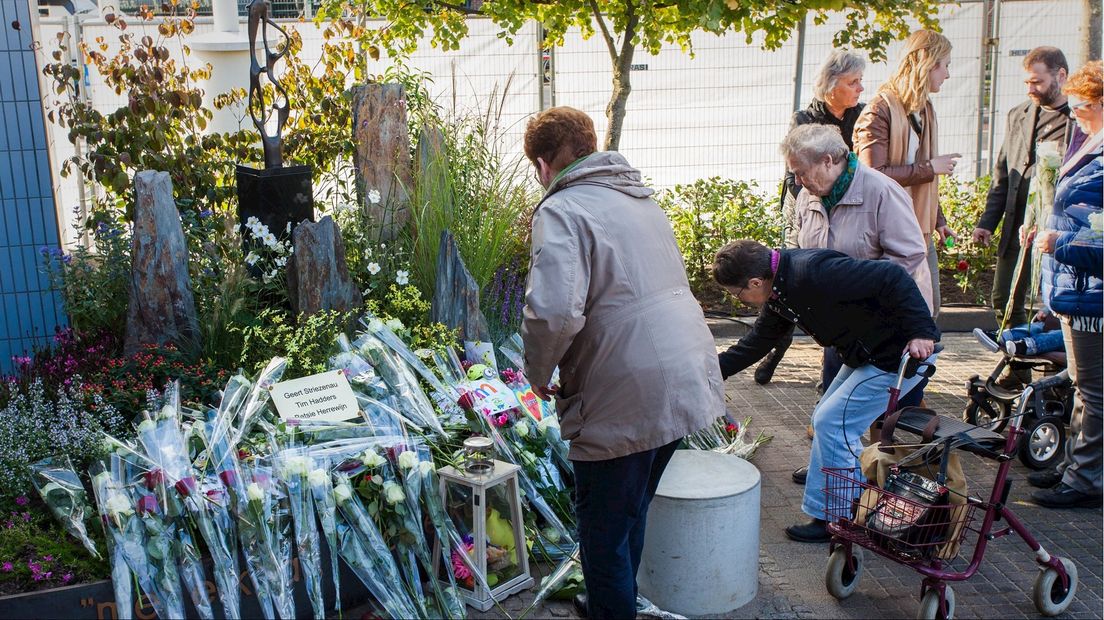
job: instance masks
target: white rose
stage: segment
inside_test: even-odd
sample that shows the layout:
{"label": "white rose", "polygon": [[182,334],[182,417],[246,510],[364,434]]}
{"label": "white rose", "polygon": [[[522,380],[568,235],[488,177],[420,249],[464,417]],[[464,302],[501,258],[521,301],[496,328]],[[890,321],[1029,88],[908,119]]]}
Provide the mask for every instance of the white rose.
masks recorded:
{"label": "white rose", "polygon": [[368,332],[373,333],[373,334],[379,332],[384,326],[384,322],[377,318],[372,318],[368,323],[367,328]]}
{"label": "white rose", "polygon": [[258,501],[263,500],[265,494],[263,489],[255,482],[251,482],[246,489],[246,494],[249,501]]}
{"label": "white rose", "polygon": [[348,484],[343,483],[334,488],[334,495],[336,502],[340,504],[349,501],[352,496],[352,491]]}
{"label": "white rose", "polygon": [[368,200],[373,204],[379,204],[381,200],[381,194],[378,189],[373,189],[368,192]]}
{"label": "white rose", "polygon": [[434,464],[430,461],[419,461],[419,471],[423,476],[428,475],[435,470]]}
{"label": "white rose", "polygon": [[147,419],[139,424],[138,429],[138,433],[142,433],[149,432],[153,431],[156,427],[156,423],[151,419]]}
{"label": "white rose", "polygon": [[394,482],[388,481],[384,483],[384,488],[383,490],[385,499],[390,505],[395,505],[405,500],[405,495],[401,486]]}
{"label": "white rose", "polygon": [[294,456],[287,459],[285,467],[288,474],[295,475],[306,476],[309,471],[309,463],[306,457],[300,456]]}
{"label": "white rose", "polygon": [[367,268],[368,272],[372,275],[376,275],[380,272],[381,268],[379,264],[375,262],[371,262]]}
{"label": "white rose", "polygon": [[1057,142],[1051,141],[1045,141],[1037,144],[1036,149],[1036,156],[1041,167],[1050,168],[1057,168],[1061,166],[1062,160],[1062,154],[1059,152]]}
{"label": "white rose", "polygon": [[519,438],[525,438],[529,433],[529,427],[528,423],[524,420],[518,420],[514,427],[515,431]]}
{"label": "white rose", "polygon": [[316,486],[321,485],[323,486],[329,483],[330,477],[326,470],[319,468],[311,471],[308,476],[309,485]]}
{"label": "white rose", "polygon": [[116,492],[112,492],[109,496],[105,503],[108,513],[113,517],[118,518],[119,516],[133,513],[133,509],[130,502],[127,497],[120,493]]}
{"label": "white rose", "polygon": [[398,463],[401,469],[405,470],[409,470],[417,466],[419,460],[417,454],[412,451],[403,451],[398,457]]}
{"label": "white rose", "polygon": [[384,459],[377,453],[373,450],[368,450],[362,455],[361,459],[366,468],[372,469],[378,467],[384,463]]}
{"label": "white rose", "polygon": [[551,428],[559,429],[558,421],[552,416],[542,418],[538,425],[538,431],[542,434],[547,434]]}
{"label": "white rose", "polygon": [[397,319],[393,318],[385,322],[386,327],[395,332],[401,331],[405,329],[405,327],[401,321]]}

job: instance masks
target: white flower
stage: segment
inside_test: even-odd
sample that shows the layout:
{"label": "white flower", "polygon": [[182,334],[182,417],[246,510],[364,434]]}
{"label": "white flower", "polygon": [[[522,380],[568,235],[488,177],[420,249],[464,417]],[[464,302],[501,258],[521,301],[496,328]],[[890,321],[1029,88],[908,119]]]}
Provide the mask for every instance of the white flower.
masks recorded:
{"label": "white flower", "polygon": [[309,462],[307,458],[302,456],[294,456],[286,459],[285,469],[288,474],[304,476],[308,475],[309,469]]}
{"label": "white flower", "polygon": [[395,332],[401,331],[405,329],[405,327],[399,319],[393,318],[385,322],[386,327]]}
{"label": "white flower", "polygon": [[409,470],[417,466],[419,460],[417,455],[415,452],[407,450],[400,453],[397,460],[401,469],[405,470]]}
{"label": "white flower", "polygon": [[255,482],[251,482],[246,489],[246,494],[249,501],[258,501],[263,500],[265,494],[263,489]]}
{"label": "white flower", "polygon": [[255,264],[260,258],[255,252],[251,251],[245,258],[245,263],[251,266],[255,265]]}
{"label": "white flower", "polygon": [[348,484],[343,483],[334,488],[334,496],[336,501],[340,504],[349,501],[352,497],[352,491]]}
{"label": "white flower", "polygon": [[327,471],[321,468],[319,468],[311,471],[308,476],[308,481],[311,486],[324,486],[329,483],[330,477]]}
{"label": "white flower", "polygon": [[432,462],[427,460],[428,461],[419,461],[419,469],[420,473],[424,476],[429,474],[436,470]]}
{"label": "white flower", "polygon": [[365,467],[372,469],[378,467],[384,463],[384,459],[377,453],[373,450],[368,450],[360,457]]}
{"label": "white flower", "polygon": [[156,427],[156,423],[151,419],[145,419],[139,425],[137,429],[138,433],[152,432]]}
{"label": "white flower", "polygon": [[1039,163],[1040,167],[1055,169],[1059,168],[1062,163],[1062,155],[1059,151],[1057,141],[1045,141],[1037,143],[1036,148],[1036,157]]}
{"label": "white flower", "polygon": [[261,236],[261,241],[268,247],[274,249],[279,245],[278,240],[271,232],[267,232]]}
{"label": "white flower", "polygon": [[109,496],[105,503],[106,508],[110,516],[117,519],[119,516],[133,514],[133,509],[127,497],[120,493],[116,492],[112,492]]}
{"label": "white flower", "polygon": [[288,259],[285,257],[280,256],[282,257],[277,257],[275,260],[275,264],[279,267],[283,268],[286,264]]}
{"label": "white flower", "polygon": [[267,225],[261,224],[258,222],[257,226],[251,227],[251,231],[254,238],[258,239],[262,239],[266,236],[271,234]]}
{"label": "white flower", "polygon": [[529,433],[529,427],[528,423],[524,420],[518,420],[514,427],[514,429],[519,438],[525,438]]}
{"label": "white flower", "polygon": [[403,286],[407,285],[409,281],[409,272],[404,270],[397,270],[395,280],[398,285]]}
{"label": "white flower", "polygon": [[549,416],[541,419],[541,420],[538,424],[538,431],[542,434],[547,434],[551,428],[559,429],[558,422],[555,417]]}
{"label": "white flower", "polygon": [[251,229],[254,229],[262,225],[260,221],[255,216],[251,216],[246,220],[245,226]]}
{"label": "white flower", "polygon": [[377,189],[373,189],[368,192],[368,200],[373,204],[379,204],[381,200],[381,193]]}
{"label": "white flower", "polygon": [[383,321],[377,318],[374,318],[369,321],[367,328],[368,332],[373,333],[373,334],[379,332],[384,326]]}
{"label": "white flower", "polygon": [[557,528],[549,527],[545,529],[544,528],[543,532],[545,539],[551,544],[556,544],[560,541],[561,537],[560,531]]}
{"label": "white flower", "polygon": [[380,265],[376,262],[372,262],[368,265],[367,269],[371,275],[377,275],[381,269]]}
{"label": "white flower", "polygon": [[285,233],[290,233],[291,231],[291,227],[292,225],[290,221],[288,222],[287,223],[285,229]]}
{"label": "white flower", "polygon": [[364,259],[368,259],[372,256],[372,252],[370,247],[366,247],[364,251]]}
{"label": "white flower", "polygon": [[405,495],[401,486],[395,482],[387,481],[384,485],[383,491],[385,499],[390,505],[395,505],[405,500]]}

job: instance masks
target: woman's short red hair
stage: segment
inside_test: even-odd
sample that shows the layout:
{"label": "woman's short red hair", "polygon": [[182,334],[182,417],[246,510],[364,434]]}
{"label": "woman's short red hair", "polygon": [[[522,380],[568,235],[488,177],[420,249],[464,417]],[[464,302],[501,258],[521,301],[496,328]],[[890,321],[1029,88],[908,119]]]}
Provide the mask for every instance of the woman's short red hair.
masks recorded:
{"label": "woman's short red hair", "polygon": [[1101,101],[1104,96],[1104,63],[1098,59],[1087,63],[1077,71],[1072,74],[1062,89],[1065,94],[1074,96],[1089,103],[1096,103]]}
{"label": "woman's short red hair", "polygon": [[580,110],[565,106],[558,106],[539,112],[528,121],[524,137],[524,150],[526,155],[535,166],[539,157],[556,170],[561,170],[579,158],[589,155],[597,150],[597,142],[593,122],[589,116]]}

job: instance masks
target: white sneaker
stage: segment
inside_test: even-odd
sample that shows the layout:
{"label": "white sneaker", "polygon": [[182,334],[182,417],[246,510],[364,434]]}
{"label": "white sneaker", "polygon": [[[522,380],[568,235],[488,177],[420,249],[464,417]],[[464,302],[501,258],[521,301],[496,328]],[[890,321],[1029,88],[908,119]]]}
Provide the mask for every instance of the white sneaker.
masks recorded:
{"label": "white sneaker", "polygon": [[985,348],[991,352],[998,352],[1001,348],[999,344],[994,340],[981,328],[974,328],[973,333],[978,342]]}

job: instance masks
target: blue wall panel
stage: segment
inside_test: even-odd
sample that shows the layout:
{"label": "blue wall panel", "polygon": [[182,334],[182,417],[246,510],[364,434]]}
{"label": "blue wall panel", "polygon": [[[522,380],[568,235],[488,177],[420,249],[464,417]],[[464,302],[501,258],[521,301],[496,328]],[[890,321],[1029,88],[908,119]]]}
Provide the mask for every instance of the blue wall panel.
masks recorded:
{"label": "blue wall panel", "polygon": [[[0,126],[0,374],[10,373],[14,369],[13,356],[29,355],[35,347],[45,346],[57,326],[66,323],[59,296],[50,290],[40,248],[56,248],[59,243],[58,219],[51,184],[44,118],[35,57],[31,49],[32,0],[1,0],[0,6],[0,113],[4,116]],[[12,27],[13,21],[22,25],[18,31]]]}

